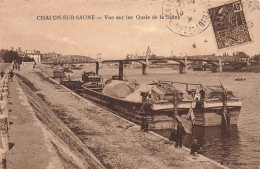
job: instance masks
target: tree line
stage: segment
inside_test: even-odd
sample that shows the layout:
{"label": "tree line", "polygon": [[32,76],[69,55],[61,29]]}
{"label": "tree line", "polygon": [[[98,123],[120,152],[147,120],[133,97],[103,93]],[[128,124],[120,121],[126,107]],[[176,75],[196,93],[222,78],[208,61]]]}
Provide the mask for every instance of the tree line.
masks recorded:
{"label": "tree line", "polygon": [[2,58],[3,62],[8,63],[10,63],[14,61],[21,62],[33,62],[34,60],[34,59],[27,56],[23,57],[19,56],[17,52],[15,51],[5,51],[1,53],[0,57]]}

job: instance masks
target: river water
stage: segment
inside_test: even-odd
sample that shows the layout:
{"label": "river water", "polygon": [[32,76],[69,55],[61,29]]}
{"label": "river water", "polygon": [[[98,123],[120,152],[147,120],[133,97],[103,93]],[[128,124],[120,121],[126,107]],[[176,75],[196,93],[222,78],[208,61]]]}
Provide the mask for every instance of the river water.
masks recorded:
{"label": "river water", "polygon": [[[241,97],[243,100],[242,108],[237,126],[232,126],[231,131],[230,132],[226,132],[219,127],[194,127],[193,130],[192,135],[185,136],[184,141],[185,146],[189,147],[192,138],[197,138],[202,145],[202,154],[210,158],[231,168],[260,168],[260,163],[259,159],[260,155],[260,106],[259,102],[260,98],[260,78],[259,73],[244,73],[230,72],[214,73],[206,71],[201,72],[199,71],[189,71],[185,74],[181,74],[171,68],[148,68],[148,75],[142,75],[141,68],[124,68],[124,77],[130,81],[136,81],[140,83],[148,83],[154,80],[166,80],[191,83],[200,83],[206,85],[220,85],[219,80],[226,87],[232,90],[235,95]],[[105,65],[100,71],[100,73],[105,79],[112,75],[118,75],[118,68],[111,68]],[[86,71],[95,71],[95,66],[88,66]],[[233,79],[240,77],[247,79],[244,81],[236,81]],[[169,137],[169,132],[166,131],[159,134]]]}

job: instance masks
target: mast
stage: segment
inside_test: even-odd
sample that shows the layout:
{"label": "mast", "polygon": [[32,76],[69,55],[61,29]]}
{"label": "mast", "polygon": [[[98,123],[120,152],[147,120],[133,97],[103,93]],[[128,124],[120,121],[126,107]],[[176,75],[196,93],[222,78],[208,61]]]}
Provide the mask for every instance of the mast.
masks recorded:
{"label": "mast", "polygon": [[228,114],[227,103],[227,91],[224,87],[221,82],[220,82],[222,90],[223,90],[222,98],[223,102],[223,110],[222,114],[224,121],[225,128],[228,130],[230,129],[230,123],[228,123],[228,117],[229,119],[227,112]]}
{"label": "mast", "polygon": [[230,127],[228,123],[228,115],[227,112],[228,114],[227,110],[228,112],[227,105],[227,92],[224,88],[223,91],[223,117],[225,122],[225,126],[228,131]]}
{"label": "mast", "polygon": [[173,99],[174,103],[174,116],[178,115],[178,92],[176,89],[174,92],[174,101]]}

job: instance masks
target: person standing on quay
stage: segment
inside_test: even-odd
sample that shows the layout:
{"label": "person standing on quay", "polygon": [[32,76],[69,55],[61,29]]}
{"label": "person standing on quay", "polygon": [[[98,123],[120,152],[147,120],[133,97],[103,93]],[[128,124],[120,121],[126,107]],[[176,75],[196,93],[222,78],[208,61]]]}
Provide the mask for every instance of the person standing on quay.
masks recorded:
{"label": "person standing on quay", "polygon": [[184,128],[181,123],[181,122],[178,121],[177,129],[176,138],[175,148],[178,148],[178,145],[181,149],[182,147],[183,134],[185,134]]}
{"label": "person standing on quay", "polygon": [[5,74],[3,70],[1,72],[1,79],[3,79],[4,75]]}
{"label": "person standing on quay", "polygon": [[36,62],[34,62],[33,66],[33,70],[35,70],[36,66]]}
{"label": "person standing on quay", "polygon": [[174,142],[172,141],[176,142],[176,137],[177,131],[174,129],[170,134],[169,142],[170,141],[171,141]]}
{"label": "person standing on quay", "polygon": [[15,61],[12,61],[12,66],[14,71],[15,64]]}
{"label": "person standing on quay", "polygon": [[13,81],[13,76],[14,74],[12,69],[10,72],[9,71],[11,81]]}
{"label": "person standing on quay", "polygon": [[20,63],[18,63],[18,71],[20,71]]}

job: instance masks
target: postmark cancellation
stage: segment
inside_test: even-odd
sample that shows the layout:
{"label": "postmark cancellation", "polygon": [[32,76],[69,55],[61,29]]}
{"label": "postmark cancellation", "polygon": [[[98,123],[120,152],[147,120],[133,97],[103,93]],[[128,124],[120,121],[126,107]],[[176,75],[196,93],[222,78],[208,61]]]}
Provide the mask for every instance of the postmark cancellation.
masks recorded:
{"label": "postmark cancellation", "polygon": [[164,0],[162,10],[162,12],[166,19],[166,24],[167,26],[172,32],[182,36],[186,36],[186,37],[198,35],[208,28],[208,27],[210,23],[210,18],[208,14],[209,1],[207,0]]}
{"label": "postmark cancellation", "polygon": [[243,44],[251,41],[251,39],[248,28],[244,13],[243,8],[241,1],[235,1],[230,3],[216,7],[209,9],[209,13],[211,20],[216,40],[218,48],[218,49],[222,49],[227,48],[241,44]]}

